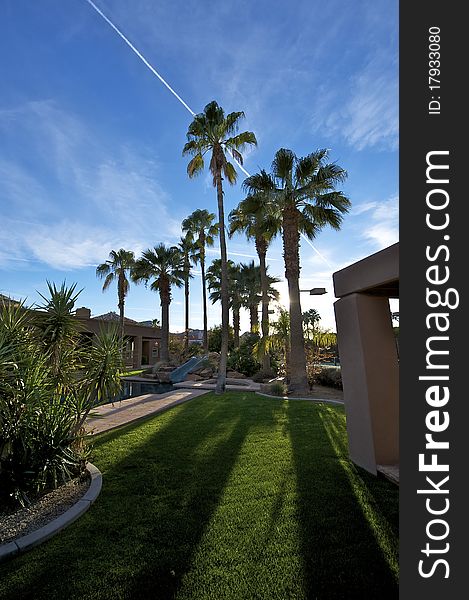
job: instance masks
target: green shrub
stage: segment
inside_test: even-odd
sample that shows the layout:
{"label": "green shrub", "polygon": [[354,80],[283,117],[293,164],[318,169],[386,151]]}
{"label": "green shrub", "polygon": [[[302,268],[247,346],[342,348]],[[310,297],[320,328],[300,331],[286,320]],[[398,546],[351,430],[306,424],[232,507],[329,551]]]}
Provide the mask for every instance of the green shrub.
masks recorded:
{"label": "green shrub", "polygon": [[287,395],[287,390],[286,385],[280,382],[275,382],[269,385],[269,392],[271,395],[278,396],[283,396]]}
{"label": "green shrub", "polygon": [[121,347],[117,328],[98,334],[92,346],[84,347],[80,339],[78,323],[73,314],[76,299],[75,286],[58,288],[49,283],[49,296],[38,311],[27,310],[23,305],[4,304],[0,306],[0,506],[27,505],[33,497],[48,489],[52,489],[83,472],[88,450],[84,442],[84,423],[91,409],[105,399],[115,396],[120,389],[119,373],[122,369]]}
{"label": "green shrub", "polygon": [[[221,352],[221,332],[222,330],[221,325],[211,327],[208,331],[208,348],[209,352]],[[234,343],[233,328],[229,325],[229,334],[228,349],[230,350],[234,347]]]}
{"label": "green shrub", "polygon": [[342,380],[341,369],[332,367],[318,367],[315,371],[314,376],[313,383],[320,385],[331,387],[343,390]]}
{"label": "green shrub", "polygon": [[240,347],[231,351],[229,354],[227,362],[227,367],[250,377],[259,371],[260,367],[260,363],[256,359],[254,355],[254,348],[259,340],[259,334],[244,334],[241,339]]}
{"label": "green shrub", "polygon": [[266,380],[270,380],[274,378],[275,378],[276,374],[273,370],[268,371],[264,371],[260,370],[251,377],[253,381],[258,383],[262,383]]}

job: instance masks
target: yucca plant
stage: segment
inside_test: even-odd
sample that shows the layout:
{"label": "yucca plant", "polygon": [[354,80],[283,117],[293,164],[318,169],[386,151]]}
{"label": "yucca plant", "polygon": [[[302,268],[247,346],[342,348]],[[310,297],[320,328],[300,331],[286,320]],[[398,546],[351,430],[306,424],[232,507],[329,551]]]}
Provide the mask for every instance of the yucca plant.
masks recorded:
{"label": "yucca plant", "polygon": [[122,368],[121,345],[117,328],[100,333],[93,346],[86,348],[81,344],[79,328],[74,315],[74,307],[78,295],[75,291],[75,285],[58,287],[48,282],[49,296],[43,296],[44,303],[35,311],[22,305],[5,304],[0,307],[0,505],[27,505],[33,497],[83,473],[90,448],[84,443],[84,422],[94,406],[106,398],[112,398],[118,392],[119,372]]}

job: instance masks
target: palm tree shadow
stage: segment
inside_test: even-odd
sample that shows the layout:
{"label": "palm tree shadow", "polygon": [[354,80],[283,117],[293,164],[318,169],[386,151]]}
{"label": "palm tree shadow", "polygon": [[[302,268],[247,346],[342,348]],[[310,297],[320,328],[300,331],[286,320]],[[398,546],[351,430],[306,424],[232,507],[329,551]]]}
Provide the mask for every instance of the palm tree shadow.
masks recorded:
{"label": "palm tree shadow", "polygon": [[292,445],[297,481],[298,503],[305,585],[308,598],[395,598],[397,594],[397,519],[398,492],[393,485],[362,473],[349,461],[345,433],[345,422],[342,409],[308,403],[288,402],[288,427]]}
{"label": "palm tree shadow", "polygon": [[[167,423],[151,435],[141,436],[141,423],[103,434],[95,445],[99,454],[100,445],[119,447],[132,446],[132,451],[123,451],[123,460],[102,465],[105,492],[79,522],[45,545],[17,559],[12,567],[18,575],[23,572],[28,575],[20,579],[22,589],[15,589],[12,598],[43,598],[86,597],[89,575],[78,567],[91,550],[97,558],[93,568],[93,579],[101,580],[103,598],[174,598],[185,573],[189,570],[192,558],[220,500],[249,429],[253,416],[249,411],[230,410],[229,404],[218,398],[204,402],[195,401],[178,406]],[[206,411],[211,411],[213,419],[206,419]],[[93,548],[88,547],[92,538]]]}

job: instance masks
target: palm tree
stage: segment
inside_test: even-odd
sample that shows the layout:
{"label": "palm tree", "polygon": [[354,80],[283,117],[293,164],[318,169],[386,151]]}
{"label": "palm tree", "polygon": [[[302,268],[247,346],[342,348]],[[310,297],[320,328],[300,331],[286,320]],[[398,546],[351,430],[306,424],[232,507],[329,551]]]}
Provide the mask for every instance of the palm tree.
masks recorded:
{"label": "palm tree", "polygon": [[229,310],[227,262],[223,193],[223,177],[232,185],[236,184],[237,175],[234,165],[227,159],[227,152],[242,166],[243,158],[241,153],[248,146],[257,145],[257,141],[253,132],[247,132],[237,133],[240,120],[244,117],[244,112],[233,112],[225,116],[223,108],[218,105],[215,100],[206,105],[203,112],[195,115],[193,120],[188,129],[187,136],[188,140],[183,149],[183,155],[189,155],[193,156],[187,167],[187,173],[191,178],[203,171],[204,167],[204,156],[207,152],[211,153],[209,168],[213,178],[213,184],[217,191],[217,196],[221,260],[221,293],[222,315],[222,340],[216,393],[223,393],[225,389],[228,345]]}
{"label": "palm tree", "polygon": [[96,274],[98,278],[104,279],[103,292],[117,279],[118,299],[118,304],[120,319],[120,338],[122,343],[124,336],[124,313],[125,299],[129,290],[129,277],[134,266],[135,262],[134,252],[121,249],[117,251],[112,250],[109,254],[109,259],[105,262],[97,266],[96,270]]}
{"label": "palm tree", "polygon": [[167,247],[161,243],[152,248],[148,249],[144,251],[141,258],[136,261],[132,274],[132,280],[137,283],[142,282],[148,283],[151,279],[151,290],[159,292],[161,307],[161,348],[160,359],[167,362],[169,358],[169,306],[171,302],[171,286],[182,287],[184,280],[184,270],[183,257],[180,250],[176,247]]}
{"label": "palm tree", "polygon": [[303,313],[303,322],[308,339],[313,339],[314,340],[316,323],[317,325],[321,319],[319,312],[315,309],[310,309]]}
{"label": "palm tree", "polygon": [[245,189],[252,195],[260,193],[270,197],[273,209],[277,208],[281,212],[283,249],[285,265],[285,275],[288,283],[291,349],[290,359],[291,365],[291,391],[305,393],[308,389],[299,284],[300,266],[299,252],[301,232],[311,240],[327,225],[339,231],[344,214],[349,210],[350,202],[343,192],[335,190],[336,185],[344,181],[347,177],[345,170],[333,163],[327,163],[328,150],[318,150],[302,158],[298,158],[291,150],[281,149],[276,153],[272,166],[272,175],[262,171],[247,178],[244,183]]}
{"label": "palm tree", "polygon": [[181,252],[183,261],[183,275],[184,283],[185,305],[185,323],[184,346],[184,351],[187,352],[189,339],[189,280],[193,277],[190,271],[191,269],[191,262],[194,262],[197,256],[196,249],[191,235],[187,234],[185,236],[181,237],[178,246]]}
{"label": "palm tree", "polygon": [[[248,310],[250,315],[250,329],[251,333],[257,333],[259,324],[258,312],[258,308],[262,298],[262,270],[260,265],[255,265],[252,260],[249,264],[240,264],[240,275],[242,292],[243,304]],[[265,267],[265,281],[267,302],[279,299],[279,292],[272,285],[280,280],[267,274],[267,267]],[[267,323],[267,333],[268,331],[268,321]]]}
{"label": "palm tree", "polygon": [[312,347],[312,363],[314,368],[315,356],[315,347],[318,340],[316,338],[316,332],[317,334],[316,326],[321,319],[319,312],[315,309],[310,309],[303,313],[303,324],[305,333],[307,337],[308,342],[310,342]]}
{"label": "palm tree", "polygon": [[214,236],[218,235],[219,229],[218,224],[214,224],[215,214],[211,213],[205,209],[197,209],[182,222],[182,230],[186,233],[186,237],[193,241],[198,249],[198,253],[193,255],[195,261],[200,263],[201,271],[203,302],[203,342],[204,352],[208,353],[207,311],[206,284],[205,264],[206,250],[206,246],[212,247],[214,243]]}
{"label": "palm tree", "polygon": [[[230,238],[237,232],[244,232],[248,240],[254,240],[257,253],[259,258],[262,300],[262,314],[261,323],[262,337],[266,338],[269,334],[269,302],[266,257],[267,250],[270,243],[281,229],[281,223],[278,211],[272,211],[268,196],[264,194],[256,194],[246,198],[238,204],[237,208],[232,211],[229,216],[230,228]],[[262,358],[262,369],[265,373],[270,371],[270,355],[264,351]]]}
{"label": "palm tree", "polygon": [[[240,329],[240,311],[243,302],[242,295],[243,290],[240,275],[240,265],[235,264],[232,260],[227,260],[228,280],[229,306],[232,310],[233,316],[233,339],[235,348],[239,348],[240,341],[239,337]],[[207,280],[210,293],[210,301],[214,303],[221,300],[221,259],[214,259],[207,271]]]}

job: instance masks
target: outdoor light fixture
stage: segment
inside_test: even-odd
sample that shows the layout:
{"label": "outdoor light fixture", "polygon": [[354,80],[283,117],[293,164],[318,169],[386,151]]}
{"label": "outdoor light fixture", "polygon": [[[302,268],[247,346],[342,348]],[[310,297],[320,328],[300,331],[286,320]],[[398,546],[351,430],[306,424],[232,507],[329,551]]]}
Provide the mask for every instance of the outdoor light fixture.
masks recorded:
{"label": "outdoor light fixture", "polygon": [[309,292],[310,295],[322,295],[326,293],[327,293],[325,288],[316,287],[309,290],[300,290],[300,292]]}

